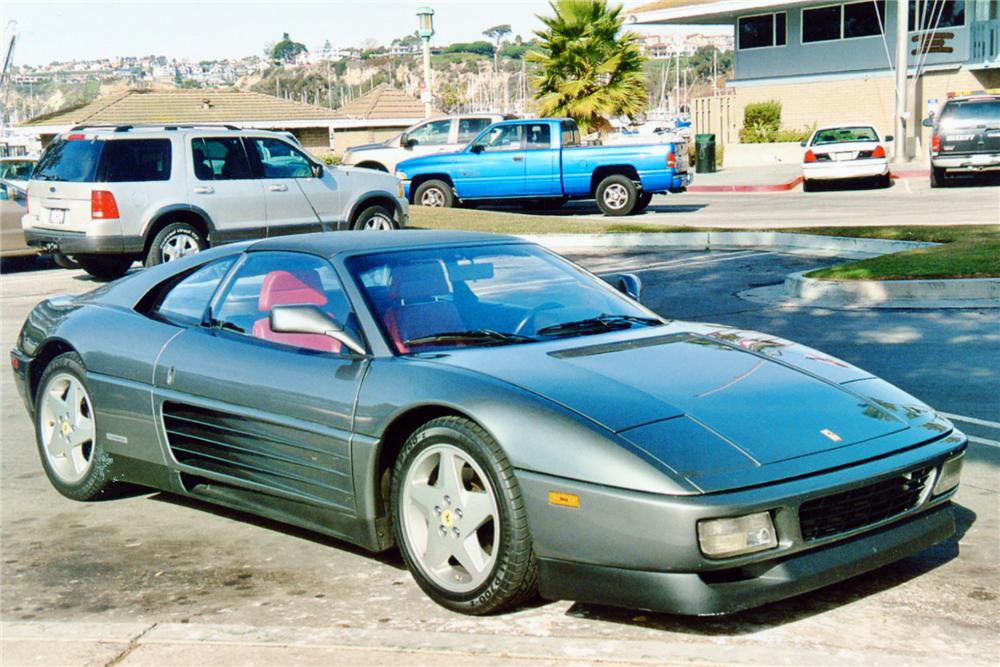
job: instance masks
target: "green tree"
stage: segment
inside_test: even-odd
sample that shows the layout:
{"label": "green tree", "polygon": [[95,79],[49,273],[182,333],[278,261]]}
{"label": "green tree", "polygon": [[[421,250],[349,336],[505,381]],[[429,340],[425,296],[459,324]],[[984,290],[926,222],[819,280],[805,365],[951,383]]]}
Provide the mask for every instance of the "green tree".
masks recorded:
{"label": "green tree", "polygon": [[496,44],[494,51],[495,69],[499,72],[499,53],[501,49],[501,45],[503,38],[511,34],[511,24],[501,24],[489,28],[481,33],[486,37],[493,40]]}
{"label": "green tree", "polygon": [[274,45],[271,52],[271,56],[273,60],[281,62],[292,62],[297,55],[306,51],[305,45],[301,43],[292,41],[288,33],[284,32],[281,40]]}
{"label": "green tree", "polygon": [[632,117],[644,111],[647,99],[641,56],[636,33],[622,31],[621,5],[610,9],[605,0],[553,0],[550,4],[556,15],[552,17],[539,17],[548,29],[536,32],[542,50],[528,53],[528,60],[541,66],[539,72],[532,77],[539,114],[545,116],[570,116],[587,132],[608,127],[607,117],[623,114]]}

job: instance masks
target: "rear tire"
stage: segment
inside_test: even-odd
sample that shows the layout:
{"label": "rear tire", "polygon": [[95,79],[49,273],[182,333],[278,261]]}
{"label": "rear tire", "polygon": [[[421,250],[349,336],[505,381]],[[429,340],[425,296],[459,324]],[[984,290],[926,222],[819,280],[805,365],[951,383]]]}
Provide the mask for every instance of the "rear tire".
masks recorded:
{"label": "rear tire", "polygon": [[889,188],[892,183],[892,179],[890,174],[886,172],[886,174],[879,176],[876,183],[877,187],[883,188]]}
{"label": "rear tire", "polygon": [[596,199],[599,207],[605,215],[614,217],[628,215],[634,212],[639,198],[639,193],[637,187],[631,179],[625,176],[616,174],[607,177],[601,181],[596,190]]}
{"label": "rear tire", "polygon": [[653,195],[653,193],[649,192],[642,192],[639,196],[635,209],[634,208],[633,213],[637,213],[642,211],[646,209],[650,203]]}
{"label": "rear tire", "polygon": [[186,256],[198,253],[207,246],[207,242],[201,232],[191,225],[183,222],[169,223],[154,236],[146,255],[144,263],[147,268],[179,259]]}
{"label": "rear tire", "polygon": [[86,370],[80,356],[74,352],[67,352],[55,358],[46,368],[39,382],[39,389],[35,399],[35,420],[36,440],[43,468],[51,484],[63,495],[74,500],[87,501],[108,497],[114,484],[111,468],[112,460],[105,452],[98,437],[97,419],[86,383]]}
{"label": "rear tire", "polygon": [[393,213],[383,205],[373,205],[363,210],[357,217],[352,227],[355,230],[387,231],[396,229]]}
{"label": "rear tire", "polygon": [[97,280],[108,281],[116,279],[124,275],[129,269],[134,261],[132,257],[117,255],[75,255],[74,258],[87,273]]}
{"label": "rear tire", "polygon": [[415,191],[413,204],[430,207],[449,208],[454,207],[455,203],[455,199],[454,194],[450,185],[444,181],[435,179],[424,182]]}
{"label": "rear tire", "polygon": [[941,188],[947,186],[947,176],[944,168],[934,167],[932,165],[930,176],[930,188]]}
{"label": "rear tire", "polygon": [[813,181],[809,179],[804,178],[802,183],[802,187],[804,192],[815,192],[815,185]]}

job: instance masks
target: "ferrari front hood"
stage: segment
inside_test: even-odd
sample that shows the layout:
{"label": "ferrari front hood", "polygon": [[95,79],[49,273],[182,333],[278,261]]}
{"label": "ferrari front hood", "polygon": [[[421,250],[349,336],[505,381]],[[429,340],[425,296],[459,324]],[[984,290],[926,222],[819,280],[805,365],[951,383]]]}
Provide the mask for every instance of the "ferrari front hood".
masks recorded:
{"label": "ferrari front hood", "polygon": [[[729,459],[732,454],[754,467],[833,450],[907,429],[909,425],[872,401],[835,382],[806,371],[781,358],[710,336],[664,327],[672,333],[610,340],[605,336],[579,338],[557,344],[524,345],[463,350],[445,357],[442,361],[492,376],[554,401],[647,449],[645,438],[632,438],[644,426],[680,417],[713,435]],[[700,451],[699,458],[714,458],[711,452]],[[850,367],[859,377],[862,372]]]}

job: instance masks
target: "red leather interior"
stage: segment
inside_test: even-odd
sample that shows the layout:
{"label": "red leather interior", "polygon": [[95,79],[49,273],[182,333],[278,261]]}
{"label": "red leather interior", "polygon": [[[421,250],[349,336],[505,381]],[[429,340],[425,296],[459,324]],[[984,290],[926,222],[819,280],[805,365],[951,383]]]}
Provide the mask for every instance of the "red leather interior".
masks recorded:
{"label": "red leather interior", "polygon": [[[262,312],[269,313],[274,306],[308,304],[322,307],[328,303],[318,275],[314,271],[294,272],[278,270],[268,273],[264,278],[258,302],[258,309]],[[338,352],[342,349],[340,342],[322,334],[296,334],[271,331],[268,316],[254,322],[252,336],[266,340],[324,352]]]}
{"label": "red leather interior", "polygon": [[390,278],[389,293],[391,303],[383,315],[387,330],[397,350],[402,353],[410,351],[404,341],[437,333],[463,330],[464,326],[457,309],[451,300],[441,300],[451,297],[451,287],[443,263],[439,260],[431,260],[394,267]]}

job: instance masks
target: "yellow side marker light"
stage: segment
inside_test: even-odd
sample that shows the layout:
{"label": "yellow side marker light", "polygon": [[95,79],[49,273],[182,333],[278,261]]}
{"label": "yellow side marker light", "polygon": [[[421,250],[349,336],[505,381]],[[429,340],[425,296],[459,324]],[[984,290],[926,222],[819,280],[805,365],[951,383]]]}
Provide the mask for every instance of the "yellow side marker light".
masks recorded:
{"label": "yellow side marker light", "polygon": [[550,491],[548,494],[549,503],[553,505],[574,508],[579,508],[580,502],[579,496],[572,494],[562,492]]}

